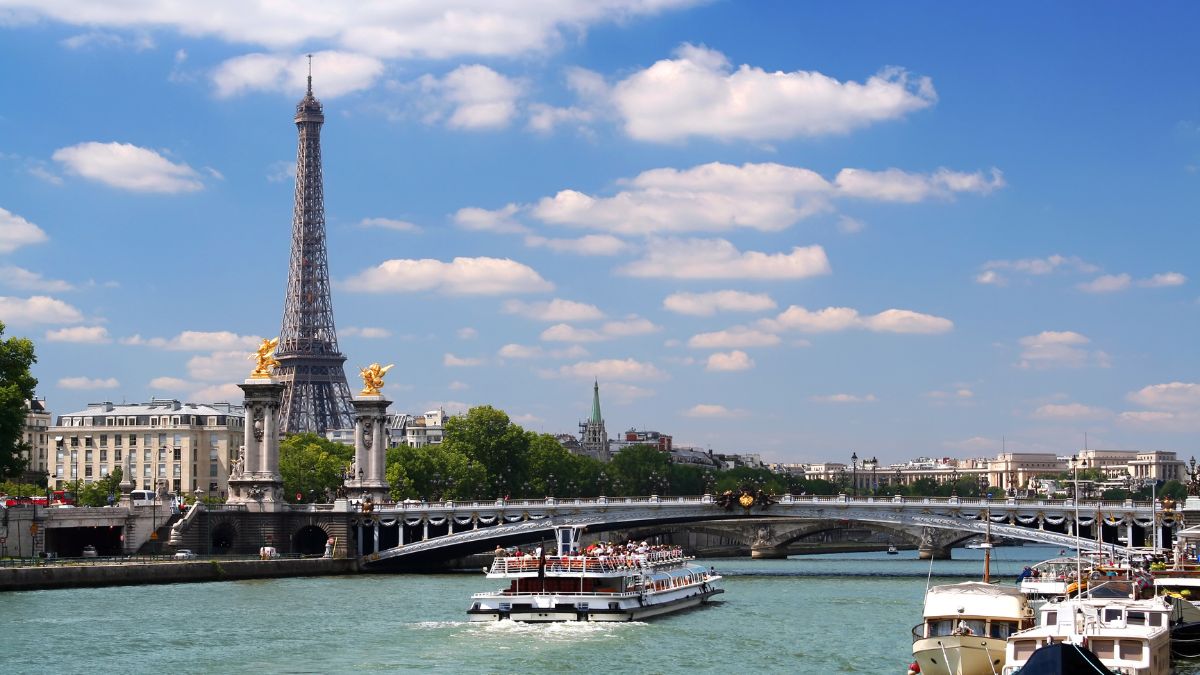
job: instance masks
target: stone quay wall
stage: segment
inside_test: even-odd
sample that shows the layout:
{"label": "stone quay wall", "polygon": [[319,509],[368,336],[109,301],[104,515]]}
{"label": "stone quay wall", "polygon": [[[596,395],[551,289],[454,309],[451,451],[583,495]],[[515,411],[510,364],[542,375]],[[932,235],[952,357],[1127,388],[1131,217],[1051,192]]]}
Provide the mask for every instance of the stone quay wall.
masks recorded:
{"label": "stone quay wall", "polygon": [[34,567],[16,567],[0,569],[0,591],[127,585],[178,583],[353,574],[358,571],[356,558],[315,558],[310,559],[242,560],[204,560],[168,561],[149,563],[105,563],[85,565],[51,564]]}

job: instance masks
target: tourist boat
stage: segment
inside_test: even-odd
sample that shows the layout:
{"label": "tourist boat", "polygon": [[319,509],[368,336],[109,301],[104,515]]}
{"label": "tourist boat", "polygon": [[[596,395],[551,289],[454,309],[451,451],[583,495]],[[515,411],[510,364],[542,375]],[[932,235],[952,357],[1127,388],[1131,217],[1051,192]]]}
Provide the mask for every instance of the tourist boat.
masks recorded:
{"label": "tourist boat", "polygon": [[898,551],[897,547],[893,544],[889,544],[886,552],[889,555],[897,555]]}
{"label": "tourist boat", "polygon": [[583,528],[576,526],[563,526],[555,529],[558,552],[552,556],[497,556],[485,575],[490,579],[508,579],[509,585],[501,590],[474,594],[468,614],[471,621],[512,620],[526,622],[603,621],[633,621],[701,605],[724,591],[716,585],[721,578],[712,570],[695,564],[676,547],[619,555],[588,555],[581,553],[579,539]]}
{"label": "tourist boat", "polygon": [[1172,672],[1170,622],[1173,605],[1166,599],[1153,596],[1148,581],[1138,578],[1112,581],[1094,580],[1084,595],[1050,601],[1041,606],[1038,626],[1009,635],[1003,674],[1012,675],[1019,672],[1041,647],[1066,643],[1091,652],[1111,671],[1123,675],[1168,675]]}

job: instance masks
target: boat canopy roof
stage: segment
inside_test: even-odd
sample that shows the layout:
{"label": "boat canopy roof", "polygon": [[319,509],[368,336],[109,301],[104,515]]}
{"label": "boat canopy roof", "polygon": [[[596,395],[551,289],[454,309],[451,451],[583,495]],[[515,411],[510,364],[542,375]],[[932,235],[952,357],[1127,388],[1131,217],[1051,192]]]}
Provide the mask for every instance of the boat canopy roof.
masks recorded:
{"label": "boat canopy roof", "polygon": [[1026,596],[1017,588],[972,581],[956,584],[941,585],[930,588],[926,595],[924,617],[969,617],[986,616],[1018,620],[1032,616]]}

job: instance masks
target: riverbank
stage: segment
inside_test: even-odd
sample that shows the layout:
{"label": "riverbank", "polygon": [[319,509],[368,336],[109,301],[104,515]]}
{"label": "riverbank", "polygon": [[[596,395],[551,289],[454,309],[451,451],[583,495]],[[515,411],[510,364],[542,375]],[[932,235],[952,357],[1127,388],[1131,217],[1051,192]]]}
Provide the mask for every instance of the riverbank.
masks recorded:
{"label": "riverbank", "polygon": [[259,560],[247,559],[224,560],[216,558],[204,560],[189,560],[150,562],[117,562],[94,564],[57,563],[33,567],[12,567],[0,569],[0,591],[179,583],[322,576],[351,574],[357,572],[357,560],[350,558],[336,559],[326,558]]}

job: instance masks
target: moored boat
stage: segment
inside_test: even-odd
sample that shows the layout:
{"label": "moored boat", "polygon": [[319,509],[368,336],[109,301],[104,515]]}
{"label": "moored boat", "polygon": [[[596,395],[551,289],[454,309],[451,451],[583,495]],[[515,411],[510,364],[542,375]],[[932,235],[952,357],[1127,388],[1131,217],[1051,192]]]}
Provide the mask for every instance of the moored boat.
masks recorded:
{"label": "moored boat", "polygon": [[497,556],[487,573],[487,578],[508,580],[509,586],[496,591],[474,594],[468,614],[471,621],[511,620],[529,622],[596,621],[633,621],[701,605],[724,591],[717,585],[721,578],[715,571],[696,564],[677,547],[633,546],[626,550],[609,552],[608,548],[588,554],[580,551],[579,538],[583,528],[572,526],[556,527],[557,555]]}
{"label": "moored boat", "polygon": [[1003,675],[1016,675],[1041,648],[1057,644],[1073,645],[1088,650],[1113,672],[1125,675],[1168,675],[1172,672],[1170,624],[1172,605],[1161,597],[1144,597],[1150,593],[1148,585],[1133,579],[1092,583],[1084,595],[1047,602],[1040,608],[1038,625],[1009,636]]}
{"label": "moored boat", "polygon": [[973,581],[931,587],[926,593],[923,622],[913,627],[913,654],[923,675],[993,675],[1004,667],[1006,642],[1009,635],[1032,625],[1034,615],[1027,596],[1014,588]]}

